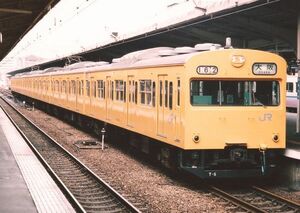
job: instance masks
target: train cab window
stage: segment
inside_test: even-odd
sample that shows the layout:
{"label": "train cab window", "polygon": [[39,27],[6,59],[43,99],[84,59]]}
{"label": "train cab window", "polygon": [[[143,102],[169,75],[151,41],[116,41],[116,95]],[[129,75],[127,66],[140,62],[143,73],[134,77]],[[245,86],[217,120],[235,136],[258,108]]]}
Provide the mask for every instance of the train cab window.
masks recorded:
{"label": "train cab window", "polygon": [[173,105],[173,82],[169,82],[169,109],[172,109]]}
{"label": "train cab window", "polygon": [[279,97],[279,83],[276,81],[226,81],[209,80],[207,81],[197,80],[192,80],[190,85],[191,103],[194,106],[212,105],[227,106],[275,106],[279,105],[280,98]]}
{"label": "train cab window", "polygon": [[289,92],[293,92],[294,90],[294,86],[293,82],[287,82],[286,85],[286,91]]}

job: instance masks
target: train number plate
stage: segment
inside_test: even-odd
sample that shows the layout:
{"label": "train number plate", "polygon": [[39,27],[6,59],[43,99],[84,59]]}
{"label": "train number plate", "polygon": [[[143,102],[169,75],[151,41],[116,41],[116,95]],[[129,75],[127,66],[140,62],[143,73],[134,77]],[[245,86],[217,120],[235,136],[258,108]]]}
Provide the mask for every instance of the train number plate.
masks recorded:
{"label": "train number plate", "polygon": [[215,66],[198,66],[196,70],[197,73],[201,75],[216,75],[218,72],[218,68]]}

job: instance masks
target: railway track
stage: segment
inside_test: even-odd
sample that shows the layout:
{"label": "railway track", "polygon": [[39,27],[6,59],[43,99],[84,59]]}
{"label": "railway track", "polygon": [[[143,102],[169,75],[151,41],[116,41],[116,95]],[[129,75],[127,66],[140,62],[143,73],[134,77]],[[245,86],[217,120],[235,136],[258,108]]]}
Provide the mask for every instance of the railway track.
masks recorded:
{"label": "railway track", "polygon": [[1,107],[9,117],[27,142],[42,162],[56,182],[66,195],[77,212],[142,212],[122,196],[115,190],[85,166],[75,157],[44,132],[27,119],[12,106],[1,97],[0,102]]}
{"label": "railway track", "polygon": [[214,186],[210,186],[210,191],[221,199],[227,207],[226,210],[234,212],[251,212],[274,213],[300,213],[300,204],[296,203],[274,194],[268,191],[256,186],[252,186],[244,188],[237,187],[239,188],[237,189],[233,186],[226,188],[218,187]]}

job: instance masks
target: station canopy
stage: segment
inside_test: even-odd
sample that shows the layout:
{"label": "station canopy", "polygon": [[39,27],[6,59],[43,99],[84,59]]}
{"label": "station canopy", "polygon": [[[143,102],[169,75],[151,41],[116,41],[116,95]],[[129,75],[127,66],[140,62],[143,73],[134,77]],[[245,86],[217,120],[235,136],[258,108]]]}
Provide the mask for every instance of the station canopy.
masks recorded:
{"label": "station canopy", "polygon": [[23,1],[19,0],[0,0],[0,39],[3,41],[0,44],[0,61],[11,51],[29,30],[56,4],[60,1],[58,0],[27,0]]}
{"label": "station canopy", "polygon": [[[84,60],[93,61],[110,61],[130,52],[150,48],[163,46],[168,47],[193,46],[198,43],[204,43],[209,42],[224,45],[226,37],[231,37],[234,48],[248,48],[268,51],[277,53],[285,58],[289,61],[296,57],[297,49],[297,19],[299,14],[300,0],[258,0],[256,1],[248,1],[251,3],[241,5],[237,4],[230,8],[223,10],[200,16],[148,32],[129,38],[121,40],[84,52],[77,54],[76,57],[80,57]],[[39,69],[43,69],[56,66],[64,66],[69,57],[74,57],[71,56],[48,62],[39,65]],[[12,74],[29,71],[32,68],[25,68],[25,69],[13,71]]]}

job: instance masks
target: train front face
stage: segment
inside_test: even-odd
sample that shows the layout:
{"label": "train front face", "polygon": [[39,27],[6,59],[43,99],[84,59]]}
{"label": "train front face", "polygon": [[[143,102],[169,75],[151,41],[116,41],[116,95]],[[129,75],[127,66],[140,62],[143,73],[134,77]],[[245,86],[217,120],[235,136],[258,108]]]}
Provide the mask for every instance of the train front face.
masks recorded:
{"label": "train front face", "polygon": [[180,162],[181,168],[198,176],[206,178],[247,177],[255,177],[268,176],[276,170],[276,159],[285,147],[285,103],[286,63],[282,58],[274,54],[260,51],[235,49],[224,50],[203,52],[189,60],[186,65],[186,71],[187,75],[185,91],[188,95],[185,104],[185,135],[184,150],[180,154]]}

